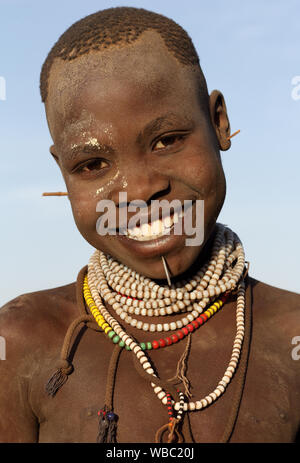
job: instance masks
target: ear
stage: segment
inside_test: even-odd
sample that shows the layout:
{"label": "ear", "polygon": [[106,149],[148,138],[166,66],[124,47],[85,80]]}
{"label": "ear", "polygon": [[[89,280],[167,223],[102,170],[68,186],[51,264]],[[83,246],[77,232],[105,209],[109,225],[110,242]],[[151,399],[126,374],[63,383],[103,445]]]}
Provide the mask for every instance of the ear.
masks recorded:
{"label": "ear", "polygon": [[229,149],[231,145],[230,136],[230,125],[228,117],[227,112],[225,101],[223,96],[221,92],[215,89],[210,96],[210,111],[212,123],[215,130],[216,134],[219,144],[219,150],[225,151]]}
{"label": "ear", "polygon": [[59,165],[58,155],[57,154],[56,150],[55,145],[51,145],[49,149],[50,152],[53,157],[58,165]]}

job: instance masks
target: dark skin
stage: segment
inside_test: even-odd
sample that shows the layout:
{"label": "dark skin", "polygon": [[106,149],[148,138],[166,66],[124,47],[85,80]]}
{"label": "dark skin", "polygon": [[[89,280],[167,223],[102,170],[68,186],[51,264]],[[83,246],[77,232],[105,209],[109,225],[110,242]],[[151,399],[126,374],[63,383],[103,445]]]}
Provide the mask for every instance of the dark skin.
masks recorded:
{"label": "dark skin", "polygon": [[[225,197],[225,181],[218,149],[228,149],[229,124],[223,96],[215,91],[210,97],[208,110],[197,97],[197,81],[192,70],[180,65],[164,46],[159,36],[148,32],[132,46],[89,55],[69,63],[55,63],[51,72],[46,110],[49,126],[54,143],[50,150],[60,167],[67,187],[77,227],[88,242],[143,274],[158,280],[165,278],[160,255],[165,255],[174,280],[188,275],[206,259],[214,236],[214,226]],[[55,370],[67,327],[79,315],[74,284],[22,296],[2,307],[0,315],[0,334],[6,338],[7,360],[1,362],[0,412],[0,442],[95,442],[97,434],[97,412],[104,404],[106,376],[113,345],[104,334],[90,329],[82,329],[72,362],[75,370],[54,398],[45,395],[44,385]],[[299,431],[300,413],[300,386],[299,363],[291,358],[292,338],[300,333],[299,296],[250,279],[253,290],[253,331],[246,383],[240,410],[231,442],[295,442]],[[186,247],[183,240],[142,257],[129,251],[116,236],[100,236],[95,232],[96,204],[101,199],[112,199],[118,204],[118,191],[127,191],[128,201],[141,198],[148,203],[154,197],[158,199],[205,199],[205,241],[201,246]],[[119,415],[118,442],[153,442],[156,430],[167,422],[167,410],[154,395],[151,385],[137,373],[132,362],[132,353],[123,350],[117,373],[114,400],[115,411]],[[214,389],[227,367],[235,334],[235,302],[233,298],[219,313],[192,335],[192,343],[187,375],[191,382],[194,401],[202,398]],[[236,376],[220,399],[205,410],[188,414],[195,442],[219,442],[224,431],[237,385]],[[185,347],[186,340],[149,354],[161,378],[167,379],[175,375],[177,363]],[[139,341],[157,339],[157,333],[142,332],[126,325],[126,330]],[[164,122],[159,128],[149,130],[149,123],[164,116]],[[92,150],[71,150],[80,144]],[[171,315],[169,322],[182,317]],[[150,42],[153,52],[146,55]],[[75,153],[70,161],[70,152]]]}
{"label": "dark skin", "polygon": [[[139,199],[149,204],[152,199],[179,200],[182,204],[185,199],[205,201],[205,240],[210,236],[223,203],[225,194],[225,180],[219,155],[217,136],[208,116],[208,108],[202,108],[198,102],[196,80],[189,68],[181,66],[165,48],[159,36],[149,32],[134,47],[118,50],[103,52],[99,62],[99,54],[88,56],[69,66],[59,63],[53,68],[49,88],[49,101],[46,105],[50,130],[55,143],[50,150],[60,166],[68,191],[76,224],[85,239],[94,247],[113,254],[117,259],[146,276],[157,279],[165,276],[161,260],[162,253],[166,258],[173,276],[188,270],[201,252],[203,246],[185,246],[185,234],[170,250],[167,246],[142,257],[126,249],[116,236],[101,236],[97,233],[95,224],[99,215],[96,211],[98,200],[109,199],[119,204],[119,191],[126,191],[128,202]],[[229,133],[229,123],[221,96],[218,92],[211,99],[212,116],[219,121],[218,136],[223,143]],[[64,89],[63,99],[55,82],[65,82],[70,73],[75,84]],[[153,42],[153,52],[144,59],[149,39]],[[174,82],[172,76],[175,72],[178,79]],[[110,72],[111,62],[115,69]],[[128,213],[129,219],[134,213]]]}

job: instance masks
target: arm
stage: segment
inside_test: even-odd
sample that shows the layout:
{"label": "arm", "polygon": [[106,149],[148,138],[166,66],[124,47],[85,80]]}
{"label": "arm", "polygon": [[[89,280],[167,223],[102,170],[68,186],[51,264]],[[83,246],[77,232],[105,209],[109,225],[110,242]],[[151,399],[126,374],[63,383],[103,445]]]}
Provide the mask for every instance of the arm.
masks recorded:
{"label": "arm", "polygon": [[21,307],[20,297],[0,309],[0,334],[1,338],[0,383],[0,443],[29,443],[38,442],[38,421],[31,408],[29,399],[30,377],[31,377],[30,368],[32,364],[26,344],[28,340],[28,330],[24,329],[26,324],[26,319],[23,314],[27,307]]}

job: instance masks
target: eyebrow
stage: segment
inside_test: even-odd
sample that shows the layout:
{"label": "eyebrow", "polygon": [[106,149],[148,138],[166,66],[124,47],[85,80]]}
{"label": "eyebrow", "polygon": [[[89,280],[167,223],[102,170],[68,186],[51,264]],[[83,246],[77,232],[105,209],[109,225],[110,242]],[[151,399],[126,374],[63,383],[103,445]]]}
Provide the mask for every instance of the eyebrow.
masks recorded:
{"label": "eyebrow", "polygon": [[[143,141],[147,138],[160,131],[166,129],[170,129],[170,126],[180,125],[184,124],[189,126],[194,125],[191,119],[184,115],[179,115],[171,112],[159,117],[158,117],[146,124],[144,128],[138,135],[136,140],[138,144],[142,145]],[[73,160],[82,154],[98,154],[103,155],[112,154],[116,152],[111,146],[98,142],[95,144],[85,143],[81,143],[72,145],[70,150],[64,154],[67,160]]]}
{"label": "eyebrow", "polygon": [[137,138],[137,143],[141,144],[143,139],[145,139],[155,133],[170,127],[170,125],[174,126],[176,124],[182,125],[183,124],[192,125],[192,120],[184,115],[178,115],[174,113],[168,113],[159,117],[148,123],[145,127],[139,134]]}
{"label": "eyebrow", "polygon": [[106,154],[111,154],[115,151],[114,150],[113,148],[107,145],[102,143],[98,143],[94,145],[87,143],[83,143],[85,144],[74,144],[71,148],[65,155],[66,159],[71,160],[75,159],[77,157],[81,155],[79,154],[102,154],[102,155]]}

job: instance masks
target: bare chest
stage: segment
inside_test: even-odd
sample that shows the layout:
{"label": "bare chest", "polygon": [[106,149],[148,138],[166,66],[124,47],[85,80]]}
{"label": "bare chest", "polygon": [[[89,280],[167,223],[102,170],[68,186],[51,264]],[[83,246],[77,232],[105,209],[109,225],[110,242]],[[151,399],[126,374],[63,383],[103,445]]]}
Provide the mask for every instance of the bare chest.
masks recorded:
{"label": "bare chest", "polygon": [[[169,421],[166,406],[157,398],[149,381],[139,375],[132,360],[132,353],[124,350],[120,356],[111,393],[108,395],[107,384],[109,365],[114,346],[102,334],[89,330],[82,336],[73,358],[74,371],[54,397],[48,397],[44,391],[44,384],[55,369],[55,362],[47,364],[34,384],[35,406],[40,421],[39,442],[97,442],[99,412],[110,395],[114,411],[119,416],[118,423],[117,439],[119,443],[132,442],[140,442],[153,443],[158,429]],[[294,442],[299,423],[300,399],[288,368],[281,368],[281,360],[268,357],[253,341],[245,373],[238,367],[224,394],[209,406],[201,410],[186,413],[183,433],[185,442],[219,442],[230,439],[231,442]],[[229,334],[226,330],[221,333],[217,325],[212,325],[193,339],[186,374],[191,386],[192,401],[200,400],[214,390],[226,370],[230,357],[234,333]],[[185,346],[179,343],[159,352],[149,351],[149,357],[159,377],[165,380],[175,376],[177,365]]]}

